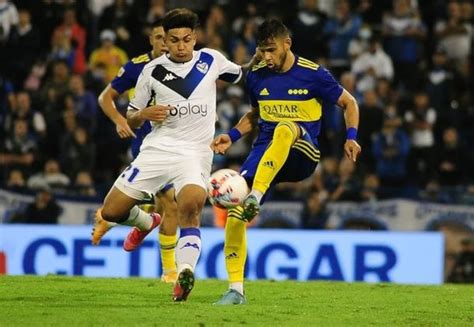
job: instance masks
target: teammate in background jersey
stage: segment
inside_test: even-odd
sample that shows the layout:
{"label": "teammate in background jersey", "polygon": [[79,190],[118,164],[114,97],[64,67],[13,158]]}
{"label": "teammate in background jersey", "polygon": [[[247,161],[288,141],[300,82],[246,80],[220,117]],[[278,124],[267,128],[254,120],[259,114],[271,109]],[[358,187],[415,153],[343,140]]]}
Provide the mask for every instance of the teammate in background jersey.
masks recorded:
{"label": "teammate in background jersey", "polygon": [[[143,138],[151,131],[151,124],[147,121],[138,129],[134,132],[127,123],[127,119],[120,114],[116,108],[114,101],[118,96],[128,90],[130,98],[132,97],[133,89],[144,66],[152,60],[166,53],[166,47],[164,43],[164,30],[162,25],[162,21],[157,21],[152,26],[152,30],[150,36],[150,43],[152,47],[152,51],[134,58],[128,62],[122,67],[117,75],[99,96],[99,104],[105,114],[115,123],[117,133],[120,138],[126,138],[133,137],[131,144],[132,154],[134,158],[138,155]],[[166,282],[175,283],[177,276],[175,258],[175,247],[177,240],[177,207],[174,197],[174,189],[168,186],[156,194],[155,201],[155,210],[159,212],[161,207],[163,214],[163,218],[160,225],[159,238],[163,271],[162,280]],[[103,220],[101,216],[102,207],[96,213],[94,229],[92,235],[92,244],[97,245],[105,233],[112,228],[114,224]]]}
{"label": "teammate in background jersey", "polygon": [[[138,156],[118,178],[105,199],[102,216],[105,220],[134,227],[124,242],[124,249],[131,250],[139,246],[148,233],[160,223],[160,216],[155,214],[149,215],[135,206],[147,193],[154,194],[166,185],[172,183],[175,189],[180,229],[180,235],[176,249],[176,258],[178,273],[178,278],[173,290],[173,301],[185,301],[194,285],[194,270],[201,251],[201,243],[199,225],[201,212],[206,199],[206,182],[210,174],[213,154],[210,145],[215,131],[216,107],[216,79],[237,83],[242,75],[241,67],[229,61],[217,51],[205,48],[195,52],[197,15],[187,9],[175,9],[165,15],[163,23],[168,54],[155,59],[145,66],[138,80],[135,95],[128,107],[127,117],[130,127],[137,128],[146,121],[152,121],[152,131],[145,137]],[[155,99],[155,105],[149,106],[150,97]]]}
{"label": "teammate in background jersey", "polygon": [[258,125],[259,133],[251,151],[241,169],[241,173],[253,189],[240,206],[229,210],[225,233],[225,257],[230,287],[217,304],[242,304],[246,302],[243,289],[244,271],[246,256],[246,222],[251,220],[258,214],[260,206],[268,189],[278,183],[300,181],[310,176],[314,171],[320,159],[317,137],[320,133],[322,106],[336,104],[344,109],[347,135],[344,147],[345,153],[349,159],[355,162],[361,150],[356,140],[359,115],[357,101],[332,76],[327,70],[308,60],[293,54],[288,30],[279,20],[272,19],[265,21],[257,30],[257,46],[264,60],[253,68],[248,74],[246,82],[250,95],[252,110],[241,118],[238,124],[226,134],[222,134],[216,137],[211,146],[216,153],[223,153],[242,136],[248,134]]}

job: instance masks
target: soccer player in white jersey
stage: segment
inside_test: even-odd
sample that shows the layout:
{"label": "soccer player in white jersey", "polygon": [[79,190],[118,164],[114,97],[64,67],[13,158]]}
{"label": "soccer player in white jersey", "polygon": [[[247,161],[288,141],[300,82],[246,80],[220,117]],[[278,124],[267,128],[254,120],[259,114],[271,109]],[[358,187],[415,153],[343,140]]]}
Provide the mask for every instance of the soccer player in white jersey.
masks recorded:
{"label": "soccer player in white jersey", "polygon": [[[237,83],[242,75],[241,67],[229,61],[219,52],[209,49],[194,50],[196,39],[195,28],[198,22],[197,15],[187,9],[174,9],[166,15],[163,21],[163,26],[166,34],[165,41],[169,53],[153,60],[144,67],[137,83],[135,96],[130,102],[126,118],[131,128],[138,128],[146,119],[152,122],[152,130],[144,139],[139,155],[123,173],[119,176],[105,199],[102,215],[105,220],[134,227],[125,240],[124,245],[125,250],[132,250],[139,246],[148,233],[161,223],[158,214],[148,214],[138,208],[136,204],[148,194],[154,194],[164,186],[171,183],[175,186],[179,222],[181,231],[176,250],[178,278],[173,291],[173,300],[178,301],[185,301],[194,285],[194,270],[201,251],[201,243],[199,227],[200,215],[206,199],[206,181],[210,173],[213,153],[210,146],[215,131],[216,109],[216,79]],[[149,106],[152,97],[157,105]]]}

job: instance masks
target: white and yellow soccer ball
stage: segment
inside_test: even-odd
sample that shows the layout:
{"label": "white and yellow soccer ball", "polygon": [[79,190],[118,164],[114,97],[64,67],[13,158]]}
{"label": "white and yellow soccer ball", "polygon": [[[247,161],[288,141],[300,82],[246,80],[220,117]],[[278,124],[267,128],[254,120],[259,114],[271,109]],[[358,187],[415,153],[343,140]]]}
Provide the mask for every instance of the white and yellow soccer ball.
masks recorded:
{"label": "white and yellow soccer ball", "polygon": [[241,204],[244,199],[249,193],[249,189],[245,179],[236,171],[229,169],[221,169],[213,172],[208,181],[208,195],[210,203],[215,206],[223,208],[231,208]]}

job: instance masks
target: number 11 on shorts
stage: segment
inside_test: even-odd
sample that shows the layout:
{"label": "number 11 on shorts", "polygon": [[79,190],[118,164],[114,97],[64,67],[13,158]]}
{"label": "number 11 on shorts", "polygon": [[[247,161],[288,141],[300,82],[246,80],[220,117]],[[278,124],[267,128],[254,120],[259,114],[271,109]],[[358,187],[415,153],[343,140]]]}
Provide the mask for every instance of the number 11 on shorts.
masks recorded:
{"label": "number 11 on shorts", "polygon": [[130,170],[131,172],[128,177],[127,180],[129,183],[132,183],[135,178],[138,174],[140,170],[137,168],[132,166],[128,166],[122,174],[121,177],[124,179]]}

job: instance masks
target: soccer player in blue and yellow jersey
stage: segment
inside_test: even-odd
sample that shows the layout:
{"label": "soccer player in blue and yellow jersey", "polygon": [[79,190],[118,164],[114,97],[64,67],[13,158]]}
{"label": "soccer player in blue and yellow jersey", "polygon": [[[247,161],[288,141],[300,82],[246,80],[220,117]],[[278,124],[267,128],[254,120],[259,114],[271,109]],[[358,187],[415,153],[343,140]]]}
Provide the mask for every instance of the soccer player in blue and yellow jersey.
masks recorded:
{"label": "soccer player in blue and yellow jersey", "polygon": [[250,95],[252,110],[243,116],[237,125],[227,133],[217,136],[211,146],[215,152],[223,154],[232,144],[258,126],[259,133],[251,151],[241,169],[241,173],[246,179],[252,189],[242,205],[229,210],[225,233],[225,260],[230,283],[230,288],[217,304],[242,304],[246,302],[243,291],[244,267],[246,256],[246,223],[256,217],[268,189],[277,183],[302,181],[313,173],[320,159],[317,138],[320,132],[322,111],[323,106],[336,104],[344,110],[347,136],[344,146],[345,153],[349,159],[355,162],[362,149],[356,141],[359,118],[358,106],[354,97],[341,86],[326,69],[311,61],[295,55],[291,50],[291,41],[288,30],[279,20],[269,19],[259,26],[257,34],[257,46],[263,60],[248,73],[246,82]]}
{"label": "soccer player in blue and yellow jersey", "polygon": [[[164,30],[161,21],[158,21],[152,25],[152,29],[149,40],[152,47],[152,51],[134,58],[125,64],[119,71],[116,77],[107,86],[99,96],[99,104],[105,114],[115,123],[117,133],[120,138],[128,138],[132,137],[131,148],[133,157],[137,156],[142,142],[144,138],[151,130],[151,125],[149,121],[145,122],[140,128],[133,131],[128,124],[126,118],[120,114],[116,108],[114,100],[121,94],[129,90],[129,98],[133,98],[134,88],[144,66],[152,60],[167,52],[164,42]],[[157,194],[155,208],[161,207],[163,214],[163,218],[160,225],[159,238],[163,271],[162,280],[166,282],[174,283],[177,277],[175,258],[175,248],[177,240],[177,207],[174,198],[174,189],[168,187]],[[98,244],[105,233],[114,225],[102,219],[99,208],[96,215],[96,220],[92,236],[92,240],[93,244]]]}

